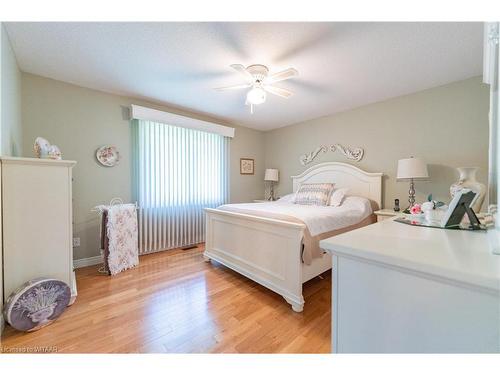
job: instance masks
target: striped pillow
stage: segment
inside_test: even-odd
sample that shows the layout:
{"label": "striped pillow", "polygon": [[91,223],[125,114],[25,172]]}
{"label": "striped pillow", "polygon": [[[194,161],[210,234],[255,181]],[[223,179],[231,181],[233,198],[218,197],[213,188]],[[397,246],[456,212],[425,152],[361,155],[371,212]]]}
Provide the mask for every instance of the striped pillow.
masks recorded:
{"label": "striped pillow", "polygon": [[302,184],[296,193],[294,204],[309,205],[324,206],[328,204],[331,195],[333,191],[334,185],[333,183],[314,183],[310,184]]}

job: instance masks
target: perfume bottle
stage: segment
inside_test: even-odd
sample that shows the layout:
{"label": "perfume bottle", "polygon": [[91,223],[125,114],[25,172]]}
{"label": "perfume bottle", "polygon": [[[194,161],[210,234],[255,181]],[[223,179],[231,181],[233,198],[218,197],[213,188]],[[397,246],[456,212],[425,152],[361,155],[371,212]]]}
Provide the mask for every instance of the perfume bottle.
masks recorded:
{"label": "perfume bottle", "polygon": [[399,200],[400,199],[395,199],[394,211],[397,212],[399,212],[400,211]]}

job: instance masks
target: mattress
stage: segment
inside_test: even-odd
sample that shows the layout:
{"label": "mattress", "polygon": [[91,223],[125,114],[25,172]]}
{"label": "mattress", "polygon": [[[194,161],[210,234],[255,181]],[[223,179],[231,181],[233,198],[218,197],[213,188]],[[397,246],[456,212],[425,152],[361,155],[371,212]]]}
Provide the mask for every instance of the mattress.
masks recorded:
{"label": "mattress", "polygon": [[358,223],[362,221],[373,213],[373,211],[369,200],[362,197],[350,196],[345,198],[343,203],[339,207],[327,206],[316,206],[302,205],[280,201],[256,203],[229,204],[218,207],[218,209],[239,212],[243,212],[257,216],[282,220],[286,220],[286,217],[292,217],[299,220],[305,224],[310,232],[311,236],[316,236],[323,233],[341,229]]}
{"label": "mattress", "polygon": [[342,205],[337,207],[329,206],[318,206],[300,205],[285,201],[266,202],[258,203],[230,204],[219,206],[218,209],[226,211],[241,213],[254,216],[305,224],[306,228],[304,232],[304,237],[303,241],[304,247],[302,257],[303,262],[307,264],[311,264],[313,258],[317,258],[322,256],[322,252],[319,246],[319,241],[332,236],[367,225],[373,222],[372,208],[369,200],[365,198],[352,196],[354,197],[346,197]]}

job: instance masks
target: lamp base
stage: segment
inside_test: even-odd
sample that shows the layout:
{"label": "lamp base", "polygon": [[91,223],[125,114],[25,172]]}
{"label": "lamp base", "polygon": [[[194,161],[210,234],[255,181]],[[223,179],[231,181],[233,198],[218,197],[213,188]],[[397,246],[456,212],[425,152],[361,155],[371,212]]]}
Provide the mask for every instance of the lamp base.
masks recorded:
{"label": "lamp base", "polygon": [[269,198],[268,196],[267,200],[270,201],[275,201],[276,199],[275,200],[274,189],[274,182],[269,182],[270,186]]}
{"label": "lamp base", "polygon": [[410,181],[410,187],[408,192],[409,194],[408,203],[409,201],[409,205],[404,211],[403,209],[403,213],[408,214],[410,214],[410,209],[412,208],[415,203],[415,194],[414,181],[412,178]]}

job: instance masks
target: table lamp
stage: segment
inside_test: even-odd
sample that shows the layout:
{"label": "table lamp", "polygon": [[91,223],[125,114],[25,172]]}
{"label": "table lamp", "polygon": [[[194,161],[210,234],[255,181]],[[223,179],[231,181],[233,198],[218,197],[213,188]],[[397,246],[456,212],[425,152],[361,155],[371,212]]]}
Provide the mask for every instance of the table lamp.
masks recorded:
{"label": "table lamp", "polygon": [[279,173],[278,169],[266,169],[265,171],[265,175],[264,179],[265,181],[270,183],[270,195],[267,200],[273,201],[275,200],[274,193],[274,184],[279,181]]}
{"label": "table lamp", "polygon": [[427,179],[429,176],[426,163],[422,159],[418,158],[410,157],[412,158],[402,159],[398,161],[397,176],[397,180],[410,180],[409,196],[408,200],[409,204],[408,208],[403,212],[408,212],[409,208],[413,206],[415,202],[415,195],[414,180],[420,180]]}

